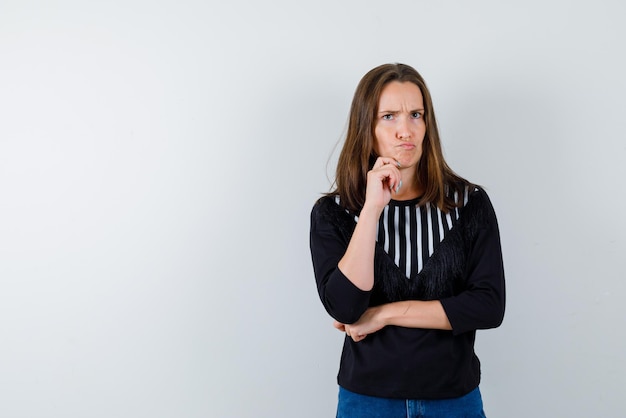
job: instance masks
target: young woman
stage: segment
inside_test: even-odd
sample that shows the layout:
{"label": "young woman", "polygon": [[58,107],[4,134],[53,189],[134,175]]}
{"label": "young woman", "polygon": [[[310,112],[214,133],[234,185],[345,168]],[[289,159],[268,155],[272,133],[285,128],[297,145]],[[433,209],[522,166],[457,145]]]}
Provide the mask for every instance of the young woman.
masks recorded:
{"label": "young woman", "polygon": [[498,327],[504,318],[505,286],[499,233],[494,210],[484,190],[455,174],[444,160],[430,94],[422,77],[412,67],[401,64],[386,64],[373,69],[364,76],[357,87],[351,106],[347,136],[338,161],[334,190],[316,202],[311,214],[310,246],[319,295],[326,310],[335,320],[335,328],[346,333],[338,376],[339,390],[338,417],[484,417],[479,387],[480,363],[474,352],[475,330]]}

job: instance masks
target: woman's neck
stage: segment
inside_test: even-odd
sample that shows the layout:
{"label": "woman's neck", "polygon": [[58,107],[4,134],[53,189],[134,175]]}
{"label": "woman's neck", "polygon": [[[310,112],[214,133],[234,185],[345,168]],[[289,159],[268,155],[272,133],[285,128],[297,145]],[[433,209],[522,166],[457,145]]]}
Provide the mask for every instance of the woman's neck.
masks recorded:
{"label": "woman's neck", "polygon": [[407,173],[403,172],[402,175],[402,185],[397,193],[392,193],[392,200],[410,200],[419,197],[423,194],[423,188],[418,182],[415,174],[407,176]]}

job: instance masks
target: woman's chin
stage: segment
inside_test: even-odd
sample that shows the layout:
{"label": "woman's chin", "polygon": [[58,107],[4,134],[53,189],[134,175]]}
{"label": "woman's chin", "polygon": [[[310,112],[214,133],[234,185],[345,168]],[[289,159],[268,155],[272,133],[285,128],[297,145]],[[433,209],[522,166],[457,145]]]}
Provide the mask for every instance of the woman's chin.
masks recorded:
{"label": "woman's chin", "polygon": [[400,168],[405,168],[414,167],[418,165],[420,159],[418,158],[411,157],[407,156],[402,156],[404,157],[399,157],[395,159],[400,163]]}

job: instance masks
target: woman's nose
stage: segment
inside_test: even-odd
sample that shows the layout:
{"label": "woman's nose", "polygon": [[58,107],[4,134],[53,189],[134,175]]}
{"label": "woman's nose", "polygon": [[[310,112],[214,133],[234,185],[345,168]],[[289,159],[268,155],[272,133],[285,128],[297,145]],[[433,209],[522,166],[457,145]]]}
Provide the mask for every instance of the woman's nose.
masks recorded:
{"label": "woman's nose", "polygon": [[402,139],[405,140],[410,137],[409,125],[406,117],[400,117],[396,126],[397,126],[397,132],[396,134],[398,139]]}

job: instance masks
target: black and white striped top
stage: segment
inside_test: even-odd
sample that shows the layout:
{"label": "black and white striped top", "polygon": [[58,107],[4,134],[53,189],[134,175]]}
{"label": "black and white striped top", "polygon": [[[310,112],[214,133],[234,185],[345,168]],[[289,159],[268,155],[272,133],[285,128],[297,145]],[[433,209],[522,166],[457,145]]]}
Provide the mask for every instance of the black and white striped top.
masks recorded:
{"label": "black and white striped top", "polygon": [[[429,203],[420,204],[420,198],[406,201],[398,201],[392,200],[384,209],[379,221],[377,232],[377,241],[405,274],[409,278],[414,278],[422,269],[425,263],[448,233],[454,226],[459,218],[459,208],[450,211],[446,214],[434,205]],[[467,187],[462,197],[464,206],[467,202],[469,197],[469,191]],[[459,202],[459,195],[455,193],[455,201]],[[355,222],[358,222],[358,216],[354,216]]]}

